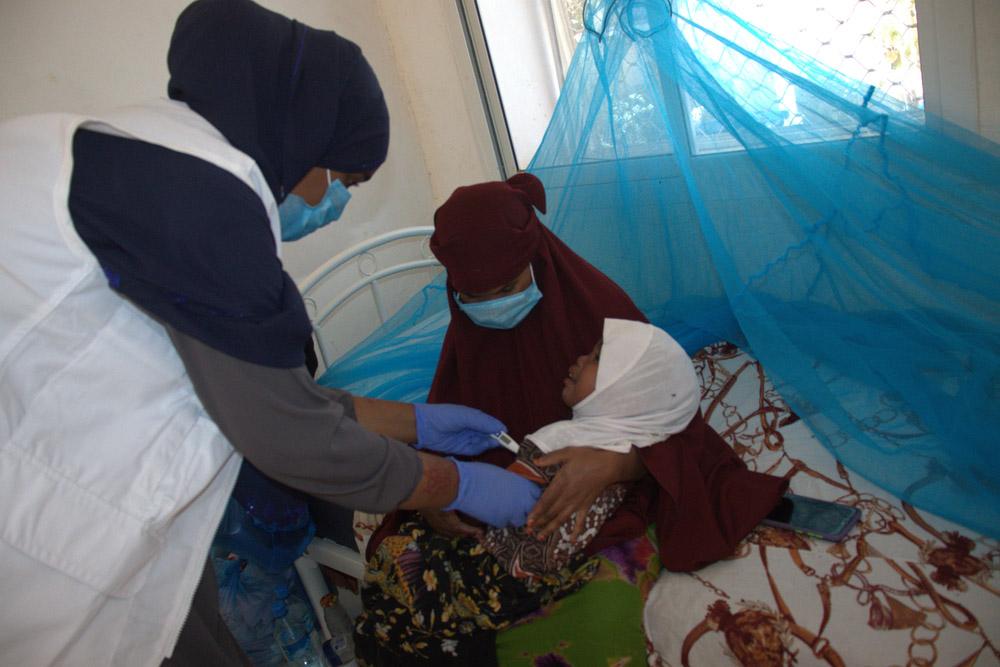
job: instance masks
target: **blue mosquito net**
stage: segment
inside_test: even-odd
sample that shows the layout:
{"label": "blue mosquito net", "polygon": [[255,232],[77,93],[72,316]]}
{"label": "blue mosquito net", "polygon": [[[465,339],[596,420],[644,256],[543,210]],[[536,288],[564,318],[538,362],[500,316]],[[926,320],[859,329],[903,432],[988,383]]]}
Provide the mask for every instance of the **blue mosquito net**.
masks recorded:
{"label": "blue mosquito net", "polygon": [[[843,464],[911,503],[997,538],[1000,532],[1000,148],[843,75],[737,16],[739,1],[591,0],[584,10],[585,27],[549,127],[528,169],[544,182],[550,199],[546,224],[568,244],[620,284],[650,318],[692,351],[717,340],[732,341],[759,358],[781,395]],[[384,398],[420,401],[426,396],[448,318],[441,276],[381,328],[330,368],[321,382]]]}

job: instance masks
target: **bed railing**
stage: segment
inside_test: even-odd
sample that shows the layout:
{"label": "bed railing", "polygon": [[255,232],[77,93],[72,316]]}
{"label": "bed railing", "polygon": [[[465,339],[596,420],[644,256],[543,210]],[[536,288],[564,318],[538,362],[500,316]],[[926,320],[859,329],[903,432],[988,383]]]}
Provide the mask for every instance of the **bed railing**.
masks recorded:
{"label": "bed railing", "polygon": [[[365,336],[386,321],[393,313],[390,303],[394,301],[396,307],[402,304],[399,290],[391,294],[382,283],[401,274],[430,269],[441,266],[429,251],[429,238],[435,229],[431,226],[415,226],[387,232],[357,244],[337,254],[315,270],[300,283],[300,290],[310,312],[321,370],[327,368],[337,357],[330,343],[330,337],[325,334],[331,321],[345,305],[366,288],[370,294],[377,318],[372,318],[371,327],[362,327],[361,331]],[[360,277],[338,291],[332,298],[324,299],[321,294],[323,286],[354,261]],[[418,246],[398,243],[408,239],[423,239]],[[411,257],[417,249],[421,255],[418,259],[405,259],[408,253]],[[354,337],[359,339],[357,323],[354,323]],[[406,298],[412,295],[412,290],[403,290]]]}

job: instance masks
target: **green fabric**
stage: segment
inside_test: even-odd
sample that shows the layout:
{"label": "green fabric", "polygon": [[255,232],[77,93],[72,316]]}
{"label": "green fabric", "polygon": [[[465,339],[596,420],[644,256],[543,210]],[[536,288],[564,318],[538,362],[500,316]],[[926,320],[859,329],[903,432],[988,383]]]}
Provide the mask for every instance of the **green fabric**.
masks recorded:
{"label": "green fabric", "polygon": [[620,546],[606,549],[599,554],[600,565],[594,579],[581,589],[562,599],[548,605],[497,635],[497,653],[501,667],[516,667],[616,665],[645,665],[647,660],[646,640],[642,625],[642,611],[645,600],[661,569],[660,561],[648,535]]}

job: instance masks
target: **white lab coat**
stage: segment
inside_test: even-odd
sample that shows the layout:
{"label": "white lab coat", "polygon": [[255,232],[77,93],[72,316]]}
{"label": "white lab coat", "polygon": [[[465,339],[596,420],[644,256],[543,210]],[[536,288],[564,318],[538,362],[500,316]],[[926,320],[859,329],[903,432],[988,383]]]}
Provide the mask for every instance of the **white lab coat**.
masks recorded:
{"label": "white lab coat", "polygon": [[251,158],[233,148],[209,123],[180,103],[163,100],[96,118],[43,114],[0,124],[0,460],[0,664],[24,667],[53,664],[93,667],[101,665],[158,665],[173,649],[204,565],[210,542],[238,473],[240,458],[205,412],[163,328],[109,288],[100,266],[76,233],[68,213],[69,182],[73,167],[72,138],[80,125],[150,142],[204,159],[231,172],[259,194],[269,214],[276,247],[280,248],[277,206],[260,171]]}

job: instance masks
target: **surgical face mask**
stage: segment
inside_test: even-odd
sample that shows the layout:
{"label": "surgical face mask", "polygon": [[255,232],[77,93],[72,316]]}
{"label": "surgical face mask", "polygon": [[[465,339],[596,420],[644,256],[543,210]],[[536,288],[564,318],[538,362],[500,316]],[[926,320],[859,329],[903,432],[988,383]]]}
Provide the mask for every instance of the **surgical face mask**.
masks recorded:
{"label": "surgical face mask", "polygon": [[534,280],[533,269],[531,269],[532,282],[526,289],[516,294],[496,299],[472,303],[463,303],[457,292],[453,295],[459,308],[476,324],[483,327],[495,329],[511,329],[519,324],[543,297]]}
{"label": "surgical face mask", "polygon": [[296,194],[289,194],[278,207],[283,241],[295,241],[339,218],[351,197],[350,193],[340,180],[332,180],[329,169],[327,172],[328,187],[321,201],[312,207]]}

